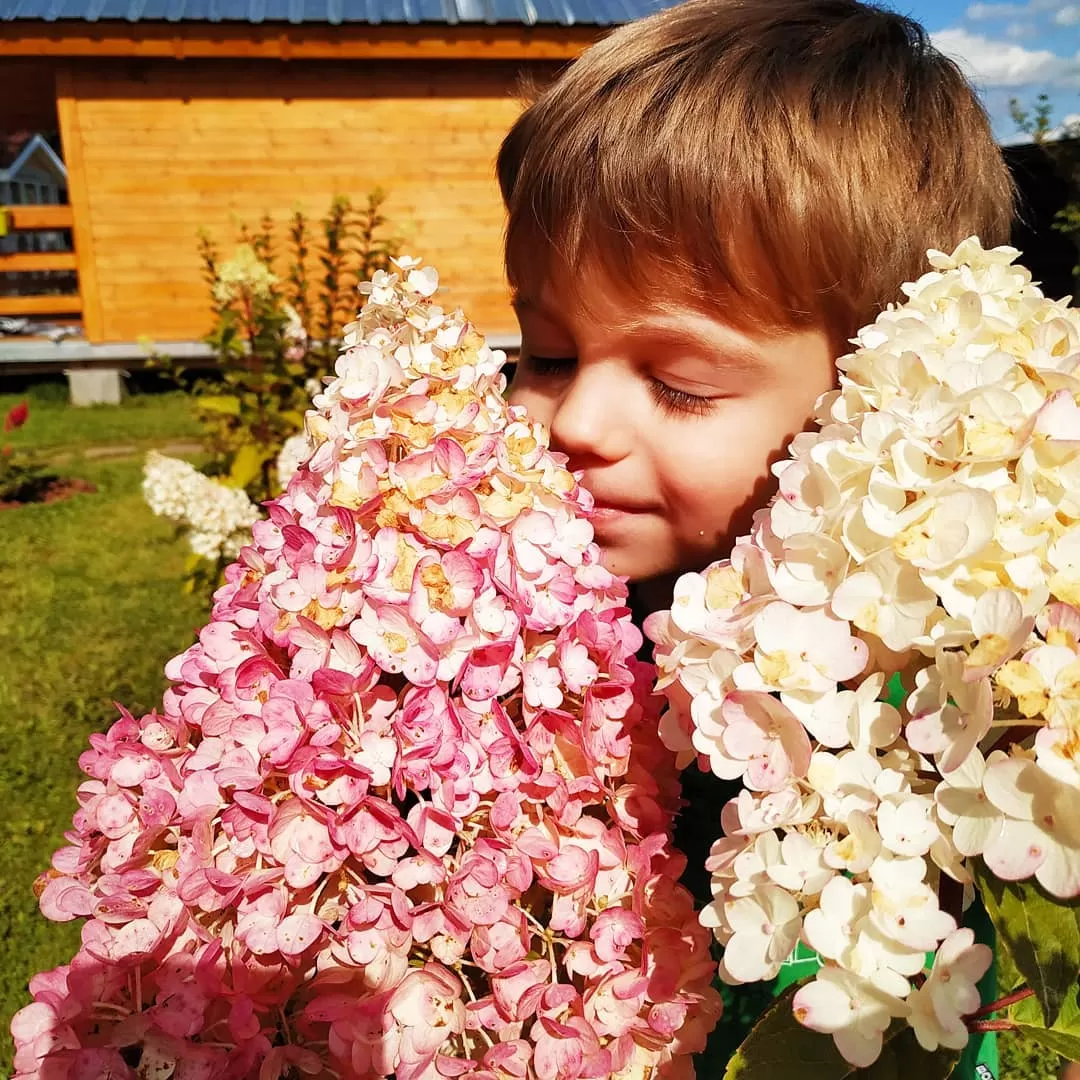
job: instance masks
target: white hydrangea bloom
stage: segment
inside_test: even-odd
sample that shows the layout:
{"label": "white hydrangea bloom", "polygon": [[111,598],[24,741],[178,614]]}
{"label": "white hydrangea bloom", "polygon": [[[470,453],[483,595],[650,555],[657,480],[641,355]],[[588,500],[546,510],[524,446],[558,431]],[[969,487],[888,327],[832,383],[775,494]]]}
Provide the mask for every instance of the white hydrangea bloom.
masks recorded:
{"label": "white hydrangea bloom", "polygon": [[147,456],[144,472],[143,494],[153,512],[187,528],[189,544],[195,554],[210,560],[235,558],[242,546],[249,542],[252,525],[262,517],[258,509],[242,490],[228,487],[204,475],[187,462],[152,451]]}
{"label": "white hydrangea bloom", "polygon": [[[793,927],[822,958],[823,968],[795,997],[795,1014],[806,1026],[831,1034],[849,1063],[871,1065],[890,1020],[905,1015],[926,1048],[961,1046],[983,955],[937,900],[944,877],[969,886],[976,856],[1003,880],[1034,878],[1055,897],[1080,897],[1080,508],[1080,311],[1045,297],[1010,247],[986,250],[972,237],[950,253],[930,251],[930,269],[854,340],[854,351],[839,360],[838,387],[818,400],[815,429],[793,438],[788,459],[773,465],[779,494],[725,561],[679,579],[672,609],[648,620],[669,711],[664,722],[668,743],[746,788],[720,814],[724,835],[709,861],[715,901],[702,917],[729,951],[725,977],[764,978],[776,958],[762,943],[762,926],[786,943]],[[927,952],[938,958],[919,986]]]}
{"label": "white hydrangea bloom", "polygon": [[988,946],[974,943],[974,932],[966,927],[950,934],[940,946],[927,980],[906,999],[911,1010],[910,1023],[921,1046],[929,1052],[935,1051],[941,1046],[961,1051],[967,1043],[969,1034],[963,1018],[979,1008],[980,1000],[977,985],[993,960],[993,952]]}
{"label": "white hydrangea bloom", "polygon": [[720,966],[720,976],[732,985],[774,978],[799,939],[801,927],[798,902],[789,892],[775,885],[765,884],[746,896],[731,900],[720,906],[715,901],[702,911],[702,922],[719,930],[725,942],[724,958]]}
{"label": "white hydrangea bloom", "polygon": [[793,1006],[796,1018],[811,1029],[832,1035],[839,1051],[850,1063],[860,1068],[869,1068],[881,1053],[884,1033],[895,1017],[907,1016],[910,1011],[905,1001],[877,986],[874,982],[838,968],[827,967],[820,970],[814,980],[801,987],[794,997]]}

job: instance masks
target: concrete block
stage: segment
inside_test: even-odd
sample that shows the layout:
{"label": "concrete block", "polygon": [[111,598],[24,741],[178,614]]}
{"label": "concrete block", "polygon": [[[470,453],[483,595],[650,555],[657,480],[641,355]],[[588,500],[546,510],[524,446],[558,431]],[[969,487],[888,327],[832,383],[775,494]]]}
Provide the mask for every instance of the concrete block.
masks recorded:
{"label": "concrete block", "polygon": [[122,373],[117,369],[92,368],[94,369],[68,369],[66,373],[68,378],[71,404],[78,407],[100,404],[120,404],[123,396]]}

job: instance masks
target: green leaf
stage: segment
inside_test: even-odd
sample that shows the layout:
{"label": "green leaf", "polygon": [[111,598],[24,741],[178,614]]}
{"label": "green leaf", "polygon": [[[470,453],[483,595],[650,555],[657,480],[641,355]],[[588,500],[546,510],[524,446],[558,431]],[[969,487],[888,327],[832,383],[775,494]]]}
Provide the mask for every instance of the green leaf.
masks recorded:
{"label": "green leaf", "polygon": [[910,1027],[904,1021],[897,1021],[887,1030],[881,1056],[870,1068],[860,1070],[849,1063],[839,1054],[831,1037],[805,1028],[794,1019],[790,1001],[799,987],[792,986],[774,1002],[763,1015],[728,1063],[723,1080],[844,1080],[849,1077],[863,1077],[875,1080],[943,1080],[952,1073],[960,1057],[960,1052],[945,1050],[929,1053],[919,1046]]}
{"label": "green leaf", "polygon": [[229,395],[209,395],[198,398],[198,406],[209,411],[231,415],[238,415],[240,411],[240,403],[236,397]]}
{"label": "green leaf", "polygon": [[1053,1026],[1065,1000],[1080,974],[1080,908],[1074,903],[1069,903],[1050,897],[1033,881],[1005,882],[995,877],[980,860],[976,869],[976,879],[985,906],[999,936],[1006,946],[1016,966],[1038,998],[1047,1027]]}
{"label": "green leaf", "polygon": [[1080,1061],[1080,1034],[1067,1033],[1054,1029],[1047,1029],[1039,1027],[1023,1028],[1019,1029],[1024,1036],[1052,1051],[1069,1061]]}
{"label": "green leaf", "polygon": [[1026,985],[1025,979],[1017,967],[1008,948],[997,948],[995,952],[996,984],[997,994],[1003,996]]}
{"label": "green leaf", "polygon": [[231,485],[240,488],[245,488],[260,475],[264,459],[264,455],[256,445],[250,443],[241,447],[237,452],[232,462],[229,473],[229,481]]}
{"label": "green leaf", "polygon": [[1044,1026],[1040,1007],[1035,998],[1028,998],[1009,1009],[1009,1017],[1017,1026],[1018,1034],[1044,1046],[1069,1060],[1080,1060],[1080,1004],[1077,999],[1078,989],[1075,984],[1064,1001],[1055,1024],[1049,1029]]}

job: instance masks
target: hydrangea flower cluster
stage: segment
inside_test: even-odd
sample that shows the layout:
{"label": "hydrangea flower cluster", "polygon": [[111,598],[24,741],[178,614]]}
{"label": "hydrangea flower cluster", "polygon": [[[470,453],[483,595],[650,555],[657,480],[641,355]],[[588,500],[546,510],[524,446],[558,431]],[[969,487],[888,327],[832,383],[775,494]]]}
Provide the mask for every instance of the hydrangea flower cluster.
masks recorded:
{"label": "hydrangea flower cluster", "polygon": [[143,495],[153,512],[189,530],[188,541],[194,554],[213,561],[236,558],[244,544],[250,542],[252,525],[262,517],[261,512],[242,489],[227,486],[205,475],[189,463],[151,450],[144,464]]}
{"label": "hydrangea flower cluster", "polygon": [[435,271],[401,259],[398,273],[378,273],[331,378],[308,413],[309,455],[228,570],[200,639],[165,668],[173,682],[160,712],[120,718],[80,759],[87,775],[68,842],[39,881],[41,910],[52,920],[87,919],[74,960],[31,981],[34,1000],[13,1019],[17,1077],[207,1080],[290,1077],[502,1080],[693,1076],[692,1060],[719,1013],[708,931],[699,925],[669,834],[679,795],[674,757],[659,742],[652,668],[634,658],[643,640],[629,619],[624,584],[601,566],[589,521],[590,498],[523,412],[504,403],[503,361],[462,317],[434,306]]}
{"label": "hydrangea flower cluster", "polygon": [[[840,386],[817,404],[817,429],[795,437],[789,458],[775,466],[780,492],[726,561],[678,581],[672,608],[647,622],[669,705],[661,725],[667,746],[744,787],[722,810],[722,831],[708,861],[715,900],[701,916],[725,948],[720,974],[733,984],[771,978],[800,939],[819,954],[823,967],[794,997],[795,1016],[806,1026],[830,1034],[849,1063],[867,1067],[880,1053],[883,1032],[896,1017],[907,1017],[924,1049],[961,1048],[969,1037],[962,1018],[979,1006],[975,985],[991,956],[938,900],[943,878],[968,886],[977,855],[1002,880],[1036,879],[1057,898],[1080,896],[1080,312],[1044,297],[1009,247],[986,250],[972,237],[950,254],[930,251],[931,272],[903,288],[908,302],[884,311],[839,362]],[[887,681],[898,673],[905,692],[900,709],[882,700]]]}

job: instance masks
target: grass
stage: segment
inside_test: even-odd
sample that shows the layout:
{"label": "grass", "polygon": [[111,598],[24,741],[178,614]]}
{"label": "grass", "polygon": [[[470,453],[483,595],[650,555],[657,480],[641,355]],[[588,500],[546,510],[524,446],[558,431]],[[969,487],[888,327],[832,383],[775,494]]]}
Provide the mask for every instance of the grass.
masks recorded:
{"label": "grass", "polygon": [[4,417],[12,406],[23,400],[28,401],[30,416],[25,426],[0,440],[10,442],[14,449],[32,449],[47,452],[66,451],[118,444],[140,449],[173,441],[198,439],[200,429],[190,409],[190,398],[181,391],[133,395],[120,406],[99,405],[75,409],[62,398],[51,390],[52,384],[43,384],[49,391],[37,388],[24,394],[0,393],[0,417]]}
{"label": "grass", "polygon": [[[181,586],[186,549],[169,524],[152,516],[140,493],[142,453],[120,459],[91,461],[81,451],[108,442],[142,446],[194,435],[185,402],[171,394],[155,398],[133,398],[120,407],[73,410],[58,403],[30,401],[31,421],[24,430],[45,447],[71,454],[62,471],[91,480],[99,491],[62,502],[0,511],[0,588],[5,616],[0,625],[0,714],[4,719],[0,780],[5,809],[0,819],[0,935],[7,951],[0,972],[0,1075],[7,1075],[12,1051],[8,1028],[11,1014],[28,1001],[27,982],[32,974],[68,960],[78,945],[78,924],[50,924],[38,912],[31,886],[70,826],[80,774],[76,762],[91,732],[104,729],[116,715],[114,699],[139,713],[157,705],[164,685],[163,662],[187,646],[206,615],[206,598],[184,595]],[[0,409],[6,409],[11,396],[0,396]]]}

